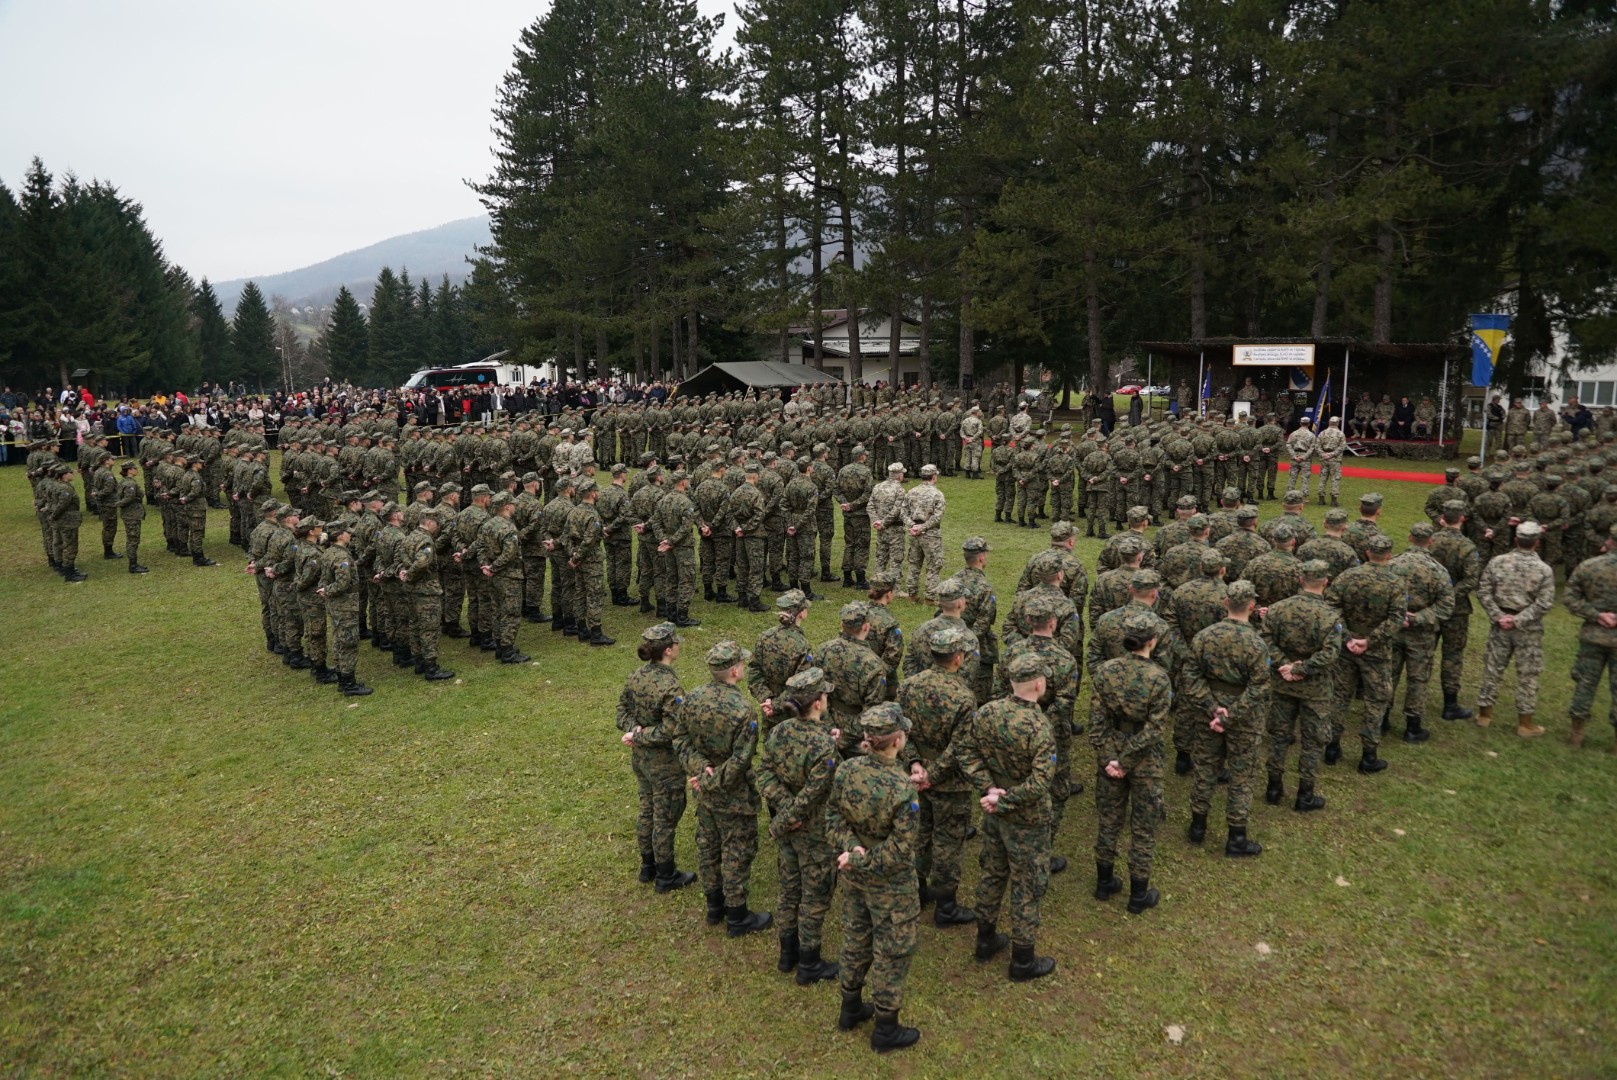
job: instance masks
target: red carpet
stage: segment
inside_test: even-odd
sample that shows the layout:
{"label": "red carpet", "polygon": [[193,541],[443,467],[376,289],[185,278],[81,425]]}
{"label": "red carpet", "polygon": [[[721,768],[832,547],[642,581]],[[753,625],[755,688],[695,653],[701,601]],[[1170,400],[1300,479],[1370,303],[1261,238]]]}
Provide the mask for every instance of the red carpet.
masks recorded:
{"label": "red carpet", "polygon": [[[1364,479],[1381,479],[1391,481],[1402,481],[1427,484],[1435,486],[1445,483],[1445,475],[1441,472],[1436,473],[1386,470],[1347,465],[1343,467],[1342,472],[1345,477]],[[1280,470],[1289,471],[1289,462],[1279,462]],[[1311,471],[1317,476],[1318,469],[1316,465]]]}

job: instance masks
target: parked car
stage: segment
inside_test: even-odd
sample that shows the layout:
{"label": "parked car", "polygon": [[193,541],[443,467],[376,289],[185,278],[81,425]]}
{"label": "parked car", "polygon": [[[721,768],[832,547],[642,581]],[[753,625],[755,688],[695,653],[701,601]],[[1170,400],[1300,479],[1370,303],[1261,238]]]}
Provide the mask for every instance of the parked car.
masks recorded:
{"label": "parked car", "polygon": [[1113,394],[1124,395],[1136,395],[1142,393],[1142,387],[1138,384],[1130,384],[1119,387]]}

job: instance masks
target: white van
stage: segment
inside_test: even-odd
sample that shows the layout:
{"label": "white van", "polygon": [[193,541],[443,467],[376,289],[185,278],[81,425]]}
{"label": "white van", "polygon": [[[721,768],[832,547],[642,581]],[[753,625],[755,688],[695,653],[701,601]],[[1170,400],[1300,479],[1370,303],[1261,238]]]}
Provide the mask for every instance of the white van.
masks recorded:
{"label": "white van", "polygon": [[555,365],[551,363],[535,366],[507,363],[502,362],[509,352],[500,352],[480,361],[456,366],[419,369],[403,385],[404,390],[435,389],[445,393],[468,389],[525,387],[542,379],[555,380]]}

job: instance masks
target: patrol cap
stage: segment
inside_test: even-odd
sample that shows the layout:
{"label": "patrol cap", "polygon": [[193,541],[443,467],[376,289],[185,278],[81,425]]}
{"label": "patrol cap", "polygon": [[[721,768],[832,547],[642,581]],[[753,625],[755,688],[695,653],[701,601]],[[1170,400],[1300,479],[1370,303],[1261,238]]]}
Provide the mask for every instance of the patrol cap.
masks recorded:
{"label": "patrol cap", "polygon": [[311,516],[300,520],[298,524],[293,530],[295,535],[304,535],[313,530],[324,526],[324,523]]}
{"label": "patrol cap", "polygon": [[905,471],[904,463],[895,461],[889,464],[887,471],[890,473],[901,473]]}
{"label": "patrol cap", "polygon": [[639,464],[643,467],[651,462],[655,459],[655,454],[649,451],[640,453],[638,460]]}
{"label": "patrol cap", "polygon": [[863,444],[859,443],[854,445],[849,453],[855,457],[869,453]]}
{"label": "patrol cap", "polygon": [[1552,486],[1563,484],[1564,479],[1560,474],[1550,473],[1545,476],[1545,483]]}
{"label": "patrol cap", "polygon": [[1050,538],[1055,541],[1064,541],[1075,534],[1075,528],[1071,521],[1060,520],[1053,523],[1050,527]]}
{"label": "patrol cap", "polygon": [[1197,513],[1187,519],[1186,524],[1191,531],[1200,531],[1210,528],[1210,520],[1205,514]]}
{"label": "patrol cap", "polygon": [[1037,654],[1031,651],[1021,651],[1012,656],[1004,665],[1007,680],[1013,683],[1027,682],[1039,677],[1047,677],[1048,673],[1046,666]]}
{"label": "patrol cap", "polygon": [[514,501],[511,495],[507,492],[502,491],[492,497],[490,503],[490,507],[496,510],[512,504]]}
{"label": "patrol cap", "polygon": [[777,597],[775,601],[775,607],[782,611],[795,611],[809,606],[809,602],[804,592],[799,589],[791,589]]}
{"label": "patrol cap", "polygon": [[1331,525],[1343,524],[1347,522],[1348,518],[1346,511],[1338,507],[1327,510],[1324,520],[1326,524]]}
{"label": "patrol cap", "polygon": [[1617,494],[1617,484],[1607,484],[1604,488],[1604,494],[1607,495]]}
{"label": "patrol cap", "polygon": [[1145,549],[1145,545],[1139,536],[1132,534],[1124,534],[1115,541],[1116,550],[1125,557],[1131,557],[1142,553]]}
{"label": "patrol cap", "polygon": [[786,688],[795,696],[806,696],[833,693],[836,686],[827,679],[824,671],[818,667],[810,667],[793,674],[786,682]]}
{"label": "patrol cap", "polygon": [[1208,547],[1201,553],[1200,568],[1203,574],[1210,576],[1219,570],[1226,568],[1228,564],[1225,555],[1215,547]]}
{"label": "patrol cap", "polygon": [[1222,490],[1220,497],[1221,501],[1231,501],[1238,502],[1241,496],[1239,489],[1232,487],[1227,487]]}
{"label": "patrol cap", "polygon": [[301,514],[301,510],[294,506],[289,504],[282,504],[277,507],[275,514],[278,519],[283,519],[293,516],[297,516]]}
{"label": "patrol cap", "polygon": [[1331,571],[1330,565],[1323,559],[1310,559],[1303,562],[1300,568],[1301,577],[1311,581],[1325,580],[1329,578]]}
{"label": "patrol cap", "polygon": [[1176,508],[1187,509],[1194,509],[1198,506],[1195,496],[1189,495],[1181,495],[1175,503]]}
{"label": "patrol cap", "polygon": [[[1520,538],[1536,538],[1542,535],[1543,529],[1539,523],[1533,520],[1525,520],[1516,526],[1516,535]],[[1617,536],[1617,531],[1612,534]]]}
{"label": "patrol cap", "polygon": [[1161,628],[1158,619],[1151,613],[1144,611],[1129,611],[1124,614],[1121,621],[1121,628],[1126,636],[1142,639],[1159,636]]}
{"label": "patrol cap", "polygon": [[709,668],[727,669],[744,662],[752,657],[752,652],[732,640],[724,640],[717,643],[708,650],[705,659]]}
{"label": "patrol cap", "polygon": [[1236,510],[1234,515],[1237,520],[1256,520],[1259,516],[1259,511],[1255,506],[1247,505],[1243,505]]}
{"label": "patrol cap", "polygon": [[1148,520],[1150,515],[1149,510],[1143,506],[1134,506],[1129,508],[1126,513],[1127,519],[1130,523],[1135,523]]}
{"label": "patrol cap", "polygon": [[448,495],[462,492],[464,490],[462,486],[452,480],[442,485],[439,491],[439,495]]}
{"label": "patrol cap", "polygon": [[433,491],[433,485],[429,482],[424,480],[415,484],[412,488],[412,494],[419,494],[425,491]]}
{"label": "patrol cap", "polygon": [[663,622],[653,625],[642,631],[641,636],[645,642],[661,645],[681,643],[682,639],[677,632],[678,628],[672,622]]}
{"label": "patrol cap", "polygon": [[537,472],[530,471],[524,473],[520,478],[520,482],[524,485],[531,483],[541,483],[542,481]]}
{"label": "patrol cap", "polygon": [[1025,611],[1028,617],[1039,620],[1060,617],[1064,608],[1063,599],[1060,595],[1051,593],[1047,591],[1035,591],[1025,603]]}
{"label": "patrol cap", "polygon": [[991,551],[992,549],[989,543],[984,537],[978,536],[973,536],[967,538],[962,544],[962,551],[968,554],[982,552]]}
{"label": "patrol cap", "polygon": [[946,626],[933,633],[930,638],[930,651],[940,654],[950,654],[958,652],[975,652],[978,647],[976,635],[966,628],[957,626]]}
{"label": "patrol cap", "polygon": [[896,703],[884,702],[865,710],[858,719],[862,731],[869,736],[883,736],[910,731],[910,723]]}
{"label": "patrol cap", "polygon": [[1229,584],[1226,588],[1226,594],[1229,601],[1234,605],[1239,606],[1257,601],[1257,593],[1254,583],[1245,579],[1241,579]]}
{"label": "patrol cap", "polygon": [[928,463],[921,466],[920,475],[923,477],[934,477],[938,475],[938,469],[936,465]]}
{"label": "patrol cap", "polygon": [[1466,459],[1466,465],[1473,467],[1480,467],[1482,462],[1480,456],[1472,455]]}
{"label": "patrol cap", "polygon": [[842,606],[839,612],[839,623],[845,626],[858,625],[868,621],[868,605],[861,601],[852,601]]}
{"label": "patrol cap", "polygon": [[1361,507],[1367,506],[1380,507],[1384,502],[1384,498],[1379,492],[1370,492],[1360,496],[1359,503]]}
{"label": "patrol cap", "polygon": [[1436,531],[1433,525],[1427,521],[1416,521],[1409,527],[1409,535],[1411,539],[1425,540],[1431,538]]}
{"label": "patrol cap", "polygon": [[1140,569],[1133,574],[1130,579],[1130,588],[1135,591],[1143,591],[1158,588],[1162,585],[1162,577],[1157,571],[1150,569]]}
{"label": "patrol cap", "polygon": [[[610,472],[612,476],[626,475],[629,466],[622,462],[615,462],[610,467]],[[527,474],[533,476],[537,479],[536,474]]]}
{"label": "patrol cap", "polygon": [[1377,533],[1370,536],[1365,542],[1366,550],[1372,552],[1386,552],[1391,550],[1394,542],[1384,534]]}
{"label": "patrol cap", "polygon": [[871,573],[866,582],[870,587],[880,590],[890,590],[896,587],[896,579],[889,573],[879,571]]}
{"label": "patrol cap", "polygon": [[936,599],[941,602],[958,600],[964,598],[965,594],[964,584],[958,579],[951,577],[941,581],[935,591]]}
{"label": "patrol cap", "polygon": [[670,485],[689,478],[689,473],[682,468],[674,470],[670,475],[669,479]]}
{"label": "patrol cap", "polygon": [[1303,505],[1306,501],[1306,496],[1299,490],[1293,489],[1286,492],[1282,499],[1284,505]]}
{"label": "patrol cap", "polygon": [[1300,538],[1298,532],[1289,524],[1283,521],[1277,521],[1271,526],[1270,536],[1272,545]]}
{"label": "patrol cap", "polygon": [[576,480],[573,486],[576,496],[581,499],[588,495],[597,491],[598,487],[595,481],[587,477],[583,477]]}
{"label": "patrol cap", "polygon": [[1034,576],[1042,580],[1050,579],[1065,569],[1064,561],[1058,552],[1047,550],[1037,554],[1030,560],[1029,569]]}
{"label": "patrol cap", "polygon": [[1444,513],[1458,513],[1462,514],[1469,513],[1469,506],[1466,501],[1457,499],[1444,501],[1441,508]]}
{"label": "patrol cap", "polygon": [[471,497],[476,497],[482,495],[489,495],[493,494],[491,487],[486,484],[481,483],[474,485],[470,490]]}
{"label": "patrol cap", "polygon": [[261,514],[267,514],[273,512],[279,512],[281,505],[278,501],[272,498],[265,498],[258,504],[258,508]]}

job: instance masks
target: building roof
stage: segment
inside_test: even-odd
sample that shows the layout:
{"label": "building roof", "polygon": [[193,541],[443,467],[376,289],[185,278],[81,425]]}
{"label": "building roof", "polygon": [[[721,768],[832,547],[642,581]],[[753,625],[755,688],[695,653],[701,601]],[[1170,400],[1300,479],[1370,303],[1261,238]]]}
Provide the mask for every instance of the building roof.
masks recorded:
{"label": "building roof", "polygon": [[745,389],[791,388],[806,384],[825,383],[842,383],[840,379],[812,366],[765,361],[717,363],[710,365],[679,384],[678,393],[685,395],[702,395],[712,392],[722,393]]}
{"label": "building roof", "polygon": [[1399,343],[1375,343],[1352,337],[1312,337],[1301,335],[1294,337],[1246,337],[1224,336],[1178,341],[1137,341],[1136,348],[1158,355],[1194,360],[1204,356],[1209,361],[1228,362],[1236,345],[1295,344],[1314,344],[1319,358],[1339,363],[1350,349],[1353,359],[1382,359],[1406,361],[1439,361],[1470,356],[1470,346],[1457,342]]}

